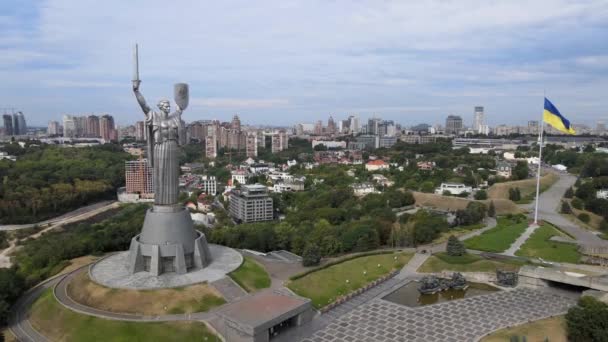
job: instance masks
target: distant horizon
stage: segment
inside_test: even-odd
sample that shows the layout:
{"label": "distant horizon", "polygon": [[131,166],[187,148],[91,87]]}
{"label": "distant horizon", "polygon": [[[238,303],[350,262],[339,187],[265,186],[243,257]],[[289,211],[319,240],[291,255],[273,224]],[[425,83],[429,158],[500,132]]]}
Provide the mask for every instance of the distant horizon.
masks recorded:
{"label": "distant horizon", "polygon": [[406,125],[443,122],[449,114],[459,115],[470,126],[475,106],[484,105],[487,125],[517,125],[540,117],[545,93],[571,122],[593,126],[598,121],[608,122],[608,45],[596,43],[608,40],[608,2],[601,0],[554,0],[489,2],[480,0],[447,1],[425,0],[416,3],[364,1],[356,2],[294,1],[275,3],[254,3],[243,1],[221,3],[186,0],[170,5],[160,0],[148,0],[145,6],[116,0],[100,2],[60,0],[8,0],[0,3],[0,44],[4,47],[0,62],[0,110],[13,107],[24,112],[31,125],[44,126],[51,120],[60,121],[62,114],[81,115],[92,113],[113,115],[120,126],[144,118],[131,91],[134,43],[139,43],[141,90],[151,107],[161,98],[172,96],[174,82],[190,83],[190,107],[183,114],[187,122],[209,117],[228,121],[236,112],[245,122],[288,126],[298,122],[345,118],[354,114],[362,118],[374,115]]}

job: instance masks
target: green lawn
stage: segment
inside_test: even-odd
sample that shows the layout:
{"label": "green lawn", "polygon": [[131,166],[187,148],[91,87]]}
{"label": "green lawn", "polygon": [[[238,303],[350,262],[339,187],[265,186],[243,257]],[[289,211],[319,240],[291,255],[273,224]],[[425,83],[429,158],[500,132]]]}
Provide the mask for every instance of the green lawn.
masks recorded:
{"label": "green lawn", "polygon": [[528,224],[525,218],[516,219],[511,219],[504,217],[500,217],[496,227],[484,232],[477,236],[468,239],[464,241],[466,248],[471,249],[490,252],[502,252],[509,248],[514,241],[524,232],[528,225]]}
{"label": "green lawn", "polygon": [[551,241],[549,239],[553,236],[567,236],[551,225],[546,223],[536,229],[530,237],[515,254],[519,256],[542,258],[549,261],[575,263],[579,263],[580,255],[575,244],[564,243]]}
{"label": "green lawn", "polygon": [[262,265],[259,264],[249,257],[245,257],[242,265],[237,269],[228,275],[244,289],[249,292],[270,287],[271,283],[270,277]]}
{"label": "green lawn", "polygon": [[287,285],[291,290],[300,295],[311,299],[313,304],[316,308],[320,308],[336,300],[337,297],[344,295],[362,287],[371,282],[389,273],[394,270],[402,268],[414,256],[410,253],[391,253],[387,254],[383,254],[364,256],[346,261],[311,273],[301,278],[292,281]]}
{"label": "green lawn", "polygon": [[433,240],[432,243],[442,243],[447,241],[449,237],[453,235],[458,237],[471,232],[485,227],[485,223],[481,222],[481,223],[471,225],[463,226],[457,226],[450,229],[446,231],[441,233],[439,237]]}
{"label": "green lawn", "polygon": [[48,289],[43,294],[32,306],[29,320],[35,329],[51,340],[56,341],[170,341],[202,340],[215,341],[219,338],[207,329],[205,324],[198,322],[166,322],[150,323],[128,322],[102,319],[76,313],[57,303],[52,293],[52,289]]}
{"label": "green lawn", "polygon": [[432,255],[418,270],[418,272],[425,273],[432,273],[446,271],[469,272],[495,272],[497,268],[502,268],[517,269],[525,263],[514,260],[499,261],[486,259],[480,256],[472,254],[467,254],[463,256],[450,256],[443,252]]}

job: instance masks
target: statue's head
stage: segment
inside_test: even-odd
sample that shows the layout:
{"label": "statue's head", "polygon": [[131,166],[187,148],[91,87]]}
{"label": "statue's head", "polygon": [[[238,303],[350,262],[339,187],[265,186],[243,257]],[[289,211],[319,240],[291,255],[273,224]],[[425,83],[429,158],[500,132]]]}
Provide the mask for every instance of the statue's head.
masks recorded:
{"label": "statue's head", "polygon": [[164,99],[162,100],[160,100],[157,106],[161,111],[163,113],[168,115],[170,112],[170,103],[168,100]]}

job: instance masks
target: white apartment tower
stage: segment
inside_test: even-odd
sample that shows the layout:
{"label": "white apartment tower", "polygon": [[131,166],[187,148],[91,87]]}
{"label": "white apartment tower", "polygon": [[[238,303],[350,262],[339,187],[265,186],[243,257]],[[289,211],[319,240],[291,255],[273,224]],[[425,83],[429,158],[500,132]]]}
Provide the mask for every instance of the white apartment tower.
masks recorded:
{"label": "white apartment tower", "polygon": [[483,133],[484,128],[485,124],[485,120],[484,107],[482,106],[475,106],[474,111],[473,130],[478,133]]}

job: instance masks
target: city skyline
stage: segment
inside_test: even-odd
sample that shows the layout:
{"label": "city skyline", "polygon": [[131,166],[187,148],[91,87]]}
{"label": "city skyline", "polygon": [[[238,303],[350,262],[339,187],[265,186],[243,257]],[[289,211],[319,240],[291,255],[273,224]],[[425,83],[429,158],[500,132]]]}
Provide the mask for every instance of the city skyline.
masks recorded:
{"label": "city skyline", "polygon": [[0,100],[6,106],[20,108],[34,126],[43,126],[65,114],[111,114],[121,126],[142,119],[130,92],[132,46],[137,41],[140,45],[142,87],[152,104],[172,93],[169,84],[185,81],[191,84],[192,102],[184,120],[214,119],[229,120],[235,113],[251,124],[293,125],[298,122],[353,115],[363,118],[375,115],[407,125],[442,122],[448,114],[460,115],[471,126],[473,106],[484,106],[487,125],[518,124],[540,118],[544,91],[573,122],[591,125],[608,118],[608,101],[601,91],[608,88],[608,47],[593,43],[608,39],[608,4],[604,1],[569,2],[556,0],[496,3],[473,1],[446,3],[427,1],[415,4],[363,2],[359,4],[291,2],[280,5],[240,3],[226,4],[190,2],[188,12],[153,0],[143,7],[111,1],[102,5],[61,0],[10,2],[0,5],[2,12],[0,42],[6,48],[0,62],[0,73],[5,81],[0,87]]}

